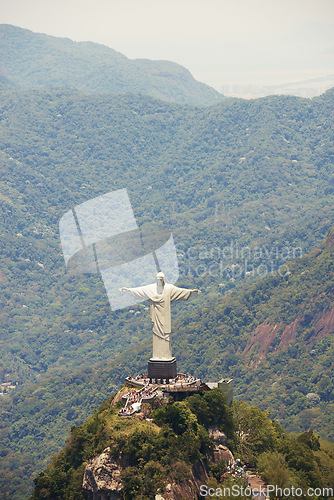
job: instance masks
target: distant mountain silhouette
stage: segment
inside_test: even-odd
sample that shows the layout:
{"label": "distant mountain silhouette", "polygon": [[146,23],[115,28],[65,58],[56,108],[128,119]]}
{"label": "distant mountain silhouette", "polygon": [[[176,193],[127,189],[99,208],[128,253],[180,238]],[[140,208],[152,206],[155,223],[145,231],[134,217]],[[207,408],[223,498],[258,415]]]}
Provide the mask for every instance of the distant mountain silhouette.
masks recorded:
{"label": "distant mountain silhouette", "polygon": [[187,69],[175,63],[168,61],[154,61],[142,59],[131,60],[120,53],[106,46],[90,42],[75,42],[67,38],[61,38],[35,33],[29,30],[3,24],[0,28],[0,62],[2,70],[13,83],[25,88],[47,88],[52,87],[73,88],[90,93],[127,93],[148,95],[157,98],[172,102],[197,105],[210,105],[220,101],[225,97],[209,86],[195,80]]}

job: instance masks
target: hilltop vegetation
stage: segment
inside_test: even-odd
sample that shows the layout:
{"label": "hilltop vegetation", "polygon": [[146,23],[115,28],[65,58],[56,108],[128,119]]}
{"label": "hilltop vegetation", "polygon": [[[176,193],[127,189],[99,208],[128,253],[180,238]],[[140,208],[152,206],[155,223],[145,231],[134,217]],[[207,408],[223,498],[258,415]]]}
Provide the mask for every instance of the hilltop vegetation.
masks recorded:
{"label": "hilltop vegetation", "polygon": [[[278,424],[268,418],[268,414],[244,403],[236,403],[231,409],[226,406],[220,389],[202,394],[193,395],[181,402],[167,404],[152,412],[154,423],[133,417],[129,420],[117,417],[118,405],[109,408],[112,398],[104,403],[97,412],[79,427],[72,428],[71,435],[64,450],[54,457],[50,466],[35,479],[36,486],[31,499],[54,498],[78,499],[85,498],[82,485],[86,462],[107,448],[121,471],[122,487],[120,494],[122,499],[153,499],[158,491],[164,495],[167,484],[178,490],[177,498],[185,498],[190,488],[196,498],[193,467],[201,460],[209,476],[205,481],[214,491],[220,486],[242,485],[246,488],[245,479],[222,478],[222,474],[227,471],[227,463],[223,460],[216,462],[211,458],[215,443],[208,430],[214,426],[226,434],[229,447],[242,464],[247,463],[249,467],[258,468],[269,484],[275,484],[282,489],[293,485],[305,491],[309,488],[330,488],[334,483],[334,451],[324,442],[320,443],[318,437],[311,432],[306,432],[296,437],[288,436]],[[146,407],[145,412],[151,411]]]}

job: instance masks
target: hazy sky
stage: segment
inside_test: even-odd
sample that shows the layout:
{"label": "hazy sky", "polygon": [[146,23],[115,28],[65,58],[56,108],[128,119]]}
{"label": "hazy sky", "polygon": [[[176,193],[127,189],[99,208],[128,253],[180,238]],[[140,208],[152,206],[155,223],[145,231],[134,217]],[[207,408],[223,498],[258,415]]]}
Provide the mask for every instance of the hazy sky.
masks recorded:
{"label": "hazy sky", "polygon": [[0,0],[0,23],[8,23],[37,32],[84,41],[89,40],[110,46],[130,58],[168,59],[181,64],[188,68],[196,78],[218,88],[223,84],[234,82],[270,81],[283,82],[290,78],[311,78],[334,73],[334,0],[33,0]]}

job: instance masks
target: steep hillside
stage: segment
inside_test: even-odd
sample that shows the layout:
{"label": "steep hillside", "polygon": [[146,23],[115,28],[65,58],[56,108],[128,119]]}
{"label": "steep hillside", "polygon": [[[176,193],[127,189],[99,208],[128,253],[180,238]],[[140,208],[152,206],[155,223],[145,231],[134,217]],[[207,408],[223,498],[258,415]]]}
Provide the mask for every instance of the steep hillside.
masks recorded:
{"label": "steep hillside", "polygon": [[[331,229],[321,249],[289,263],[283,276],[277,273],[252,286],[224,298],[213,308],[205,307],[183,319],[178,331],[182,339],[178,344],[178,357],[183,360],[183,369],[190,370],[195,364],[200,365],[199,374],[205,378],[216,378],[222,373],[235,379],[237,396],[270,411],[271,415],[291,431],[305,430],[310,428],[329,438],[334,440],[333,427],[334,391],[334,325],[333,321],[334,305],[334,229]],[[201,343],[197,342],[200,331]],[[190,346],[191,355],[186,356]]]}
{"label": "steep hillside", "polygon": [[147,95],[172,102],[197,105],[210,105],[221,101],[224,97],[211,87],[195,80],[187,69],[175,63],[168,61],[130,60],[123,55],[108,47],[91,42],[75,42],[69,39],[54,37],[32,32],[28,30],[9,25],[2,24],[0,28],[0,52],[1,74],[5,75],[15,84],[21,87],[33,89],[57,88],[68,88],[77,89],[91,93],[127,93]]}

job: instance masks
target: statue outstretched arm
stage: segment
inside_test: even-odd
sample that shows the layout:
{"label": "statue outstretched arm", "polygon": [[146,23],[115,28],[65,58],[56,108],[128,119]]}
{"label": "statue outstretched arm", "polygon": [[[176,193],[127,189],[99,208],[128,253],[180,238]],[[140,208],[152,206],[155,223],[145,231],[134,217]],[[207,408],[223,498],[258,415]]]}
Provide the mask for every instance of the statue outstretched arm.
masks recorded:
{"label": "statue outstretched arm", "polygon": [[123,287],[118,290],[120,291],[125,292],[130,292],[135,299],[138,300],[146,300],[150,299],[152,294],[153,295],[157,293],[151,290],[152,286],[152,285],[147,285],[145,286],[132,288],[128,287]]}
{"label": "statue outstretched arm", "polygon": [[180,300],[188,300],[191,295],[193,294],[197,294],[201,293],[200,290],[196,289],[188,289],[176,287],[172,285],[171,294],[170,299],[171,297],[171,301]]}

